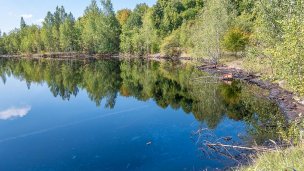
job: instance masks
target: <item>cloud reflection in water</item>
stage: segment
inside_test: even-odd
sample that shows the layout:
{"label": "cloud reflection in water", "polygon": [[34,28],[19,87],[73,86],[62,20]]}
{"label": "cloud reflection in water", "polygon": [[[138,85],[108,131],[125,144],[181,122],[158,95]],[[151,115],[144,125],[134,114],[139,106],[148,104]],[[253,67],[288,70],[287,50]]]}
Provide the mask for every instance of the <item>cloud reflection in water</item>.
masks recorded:
{"label": "cloud reflection in water", "polygon": [[31,106],[23,106],[25,107],[20,107],[18,108],[14,107],[10,108],[0,111],[0,120],[6,120],[15,118],[19,118],[23,117],[28,114],[28,113],[31,109]]}

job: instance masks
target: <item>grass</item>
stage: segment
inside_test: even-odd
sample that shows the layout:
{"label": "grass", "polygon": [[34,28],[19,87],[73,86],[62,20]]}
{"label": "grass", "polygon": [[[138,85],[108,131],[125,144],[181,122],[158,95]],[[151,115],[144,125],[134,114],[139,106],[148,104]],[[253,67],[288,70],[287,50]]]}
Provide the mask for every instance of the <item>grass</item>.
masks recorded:
{"label": "grass", "polygon": [[236,170],[241,171],[292,171],[304,171],[304,145],[299,145],[301,146],[292,147],[282,150],[278,149],[278,150],[273,152],[263,153],[258,154],[254,160],[253,161],[252,165],[243,167]]}

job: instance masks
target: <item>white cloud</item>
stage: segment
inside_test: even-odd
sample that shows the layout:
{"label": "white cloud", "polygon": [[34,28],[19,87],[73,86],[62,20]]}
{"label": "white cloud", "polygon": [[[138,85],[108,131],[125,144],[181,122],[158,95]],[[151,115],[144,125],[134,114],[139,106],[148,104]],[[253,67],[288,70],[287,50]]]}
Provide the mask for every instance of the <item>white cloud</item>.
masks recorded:
{"label": "white cloud", "polygon": [[7,110],[0,111],[0,120],[6,120],[15,118],[19,117],[23,117],[28,114],[28,113],[31,109],[31,107],[30,106],[26,106],[24,107],[18,108],[12,107],[14,108],[5,109]]}
{"label": "white cloud", "polygon": [[25,19],[30,19],[34,16],[31,14],[24,14],[20,16],[23,17]]}

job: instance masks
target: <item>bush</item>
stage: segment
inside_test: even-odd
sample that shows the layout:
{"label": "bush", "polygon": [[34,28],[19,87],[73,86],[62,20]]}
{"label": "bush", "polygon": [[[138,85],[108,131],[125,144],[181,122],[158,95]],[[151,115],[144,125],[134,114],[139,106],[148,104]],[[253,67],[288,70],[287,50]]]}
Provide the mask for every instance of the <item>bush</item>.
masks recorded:
{"label": "bush", "polygon": [[228,51],[236,53],[239,52],[244,51],[249,41],[249,37],[248,34],[247,34],[240,29],[236,28],[234,28],[229,30],[228,30],[224,36],[223,43],[224,48]]}
{"label": "bush", "polygon": [[167,56],[172,57],[179,57],[181,55],[182,51],[182,49],[180,43],[180,32],[178,31],[174,31],[174,32],[163,40],[161,46],[161,53]]}

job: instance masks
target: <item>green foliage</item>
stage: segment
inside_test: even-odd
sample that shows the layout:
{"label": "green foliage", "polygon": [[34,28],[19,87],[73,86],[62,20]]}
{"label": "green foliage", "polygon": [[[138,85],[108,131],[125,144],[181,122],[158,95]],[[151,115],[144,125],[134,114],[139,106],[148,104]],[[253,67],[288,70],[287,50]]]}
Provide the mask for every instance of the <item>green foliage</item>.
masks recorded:
{"label": "green foliage", "polygon": [[197,8],[202,8],[204,5],[204,1],[198,0],[182,0],[182,4],[183,4],[185,9],[188,10],[186,9]]}
{"label": "green foliage", "polygon": [[304,76],[304,72],[302,68],[304,61],[303,50],[304,26],[302,22],[303,14],[299,11],[303,11],[304,7],[303,1],[294,1],[290,0],[282,2],[278,0],[274,1],[264,1],[266,0],[256,3],[256,11],[257,11],[253,35],[252,37],[253,45],[250,51],[250,58],[252,65],[261,59],[270,64],[270,67],[272,71],[269,77],[279,80],[286,80],[290,88],[302,95],[304,94],[303,82]]}
{"label": "green foliage", "polygon": [[166,36],[172,32],[173,30],[178,28],[182,23],[183,19],[181,14],[184,10],[184,8],[183,4],[179,1],[171,0],[167,1],[163,0],[158,0],[156,4],[153,8],[153,17],[155,25],[155,26],[159,31],[160,29],[160,35],[162,36]]}
{"label": "green foliage", "polygon": [[185,20],[186,21],[195,19],[198,14],[199,14],[200,10],[202,10],[204,6],[204,1],[202,0],[182,0],[182,2],[184,6],[185,10],[183,11],[182,16],[183,20]]}
{"label": "green foliage", "polygon": [[159,32],[160,37],[165,37],[170,35],[173,31],[177,29],[186,21],[195,19],[195,18],[203,7],[204,5],[204,1],[200,0],[184,0],[180,1],[172,0],[158,0],[156,4],[152,7],[153,12],[152,17],[153,15],[153,21],[155,25],[155,28],[160,31]]}
{"label": "green foliage", "polygon": [[142,27],[143,21],[143,17],[146,12],[149,8],[148,5],[143,3],[144,4],[140,4],[136,5],[136,6],[132,13],[126,22],[126,26],[125,26],[127,30],[134,29],[134,28],[138,28]]}
{"label": "green foliage", "polygon": [[152,11],[150,10],[148,10],[145,14],[143,18],[143,26],[140,30],[139,35],[142,42],[142,45],[136,49],[142,48],[140,54],[150,54],[157,53],[159,50],[159,42],[160,42],[159,38],[157,34],[157,30],[154,27],[152,19]]}
{"label": "green foliage", "polygon": [[102,7],[101,10],[101,17],[99,21],[97,21],[97,29],[98,41],[97,45],[98,49],[97,48],[97,53],[105,54],[118,52],[119,51],[119,47],[120,39],[119,41],[120,31],[120,25],[115,15],[115,13],[112,4],[110,0],[101,0]]}
{"label": "green foliage", "polygon": [[50,12],[48,12],[47,15],[44,20],[43,25],[41,32],[41,38],[43,42],[45,49],[45,50],[50,52],[53,51],[53,38],[52,34],[53,20],[53,14]]}
{"label": "green foliage", "polygon": [[98,45],[100,38],[101,37],[97,36],[97,24],[101,18],[101,13],[96,1],[94,0],[92,0],[90,5],[86,8],[84,16],[80,19],[81,27],[81,40],[83,51],[85,51],[89,53],[96,53],[98,50]]}
{"label": "green foliage", "polygon": [[242,13],[242,14],[238,16],[233,20],[231,26],[232,24],[231,28],[232,27],[238,28],[247,33],[252,33],[253,31],[255,16],[254,14],[250,13]]}
{"label": "green foliage", "polygon": [[46,17],[45,17],[41,31],[41,38],[43,42],[45,50],[45,51],[52,52],[57,51],[57,52],[62,50],[60,44],[60,40],[62,40],[60,37],[60,27],[65,21],[68,17],[68,15],[65,11],[64,7],[63,6],[59,7],[57,6],[55,11],[54,13],[48,12]]}
{"label": "green foliage", "polygon": [[167,56],[172,57],[179,57],[181,55],[182,51],[180,43],[180,30],[177,30],[163,40],[161,46],[161,53]]}
{"label": "green foliage", "polygon": [[252,13],[255,7],[255,0],[230,0],[230,5],[232,10],[235,10],[238,16],[243,14],[244,13]]}
{"label": "green foliage", "polygon": [[194,50],[197,57],[203,55],[203,56],[208,58],[215,64],[217,64],[222,54],[222,49],[221,44],[223,36],[226,31],[228,27],[228,2],[225,0],[215,0],[213,1],[207,1],[205,5],[206,5],[201,15],[197,18],[197,22],[193,32],[192,39],[195,46]]}
{"label": "green foliage", "polygon": [[238,28],[234,28],[229,30],[228,30],[224,36],[223,41],[223,45],[225,49],[231,52],[235,52],[235,53],[244,51],[246,46],[249,42],[249,36],[245,32]]}
{"label": "green foliage", "polygon": [[59,29],[60,35],[60,46],[61,50],[66,52],[69,51],[77,51],[79,48],[79,31],[77,27],[75,25],[75,20],[72,14],[70,13],[68,17],[66,19],[63,24],[61,24]]}
{"label": "green foliage", "polygon": [[118,20],[117,20],[111,3],[109,0],[105,0],[101,1],[102,9],[99,8],[96,1],[92,0],[91,4],[87,8],[84,15],[80,20],[81,36],[81,45],[84,51],[90,53],[113,53],[118,51],[119,46],[119,42],[120,26]]}
{"label": "green foliage", "polygon": [[125,24],[130,16],[132,12],[131,10],[127,9],[123,9],[118,11],[117,12],[116,17],[119,22],[121,26],[125,25]]}
{"label": "green foliage", "polygon": [[33,26],[28,26],[22,29],[21,33],[22,33],[21,41],[20,50],[25,53],[37,53],[41,51],[43,47],[42,42],[42,41],[40,38],[40,31],[38,26],[32,25]]}
{"label": "green foliage", "polygon": [[126,23],[123,27],[121,37],[120,35],[121,41],[120,48],[122,52],[130,54],[134,54],[141,55],[155,53],[157,52],[159,48],[158,46],[159,38],[152,19],[152,12],[148,7],[146,4],[139,4],[141,5],[137,5],[128,19]]}
{"label": "green foliage", "polygon": [[[213,14],[209,8],[217,4],[214,2],[207,2],[199,0],[158,0],[156,4],[151,8],[145,4],[138,4],[133,11],[126,9],[120,10],[115,14],[110,0],[101,0],[101,9],[96,0],[92,0],[90,5],[86,9],[83,16],[75,21],[73,15],[66,12],[63,6],[56,8],[55,12],[48,12],[41,28],[33,29],[35,26],[27,26],[22,17],[21,22],[21,29],[12,31],[5,39],[8,43],[4,48],[3,52],[12,54],[25,53],[55,52],[60,51],[64,52],[77,51],[93,54],[97,53],[104,54],[115,53],[120,51],[124,53],[142,55],[156,53],[160,52],[160,47],[162,43],[162,52],[170,56],[179,54],[183,52],[192,52],[199,49],[203,51],[202,46],[203,42],[209,42],[209,40],[214,39],[214,35],[204,35],[198,39],[195,35],[200,35],[207,30],[208,21],[213,19],[220,20],[225,19],[226,12],[217,15],[216,9],[224,9],[215,7]],[[220,27],[222,33],[222,25],[209,24],[209,29]],[[205,11],[209,18],[203,16],[202,11]],[[226,11],[230,6],[224,3]],[[215,48],[214,42],[209,48]],[[228,24],[224,20],[223,25]],[[235,5],[238,9],[240,5]],[[217,16],[223,16],[221,19]],[[221,32],[220,38],[223,36]],[[204,6],[209,4],[206,8]]]}
{"label": "green foliage", "polygon": [[286,80],[290,89],[296,91],[299,95],[304,95],[304,71],[303,67],[304,61],[303,49],[304,31],[302,20],[304,8],[304,0],[271,0],[230,0],[158,0],[151,8],[145,4],[138,4],[133,11],[125,9],[119,11],[115,14],[110,0],[101,0],[101,8],[96,0],[92,0],[90,5],[86,9],[83,16],[75,20],[71,14],[66,13],[64,7],[56,7],[55,12],[48,12],[41,27],[34,25],[27,25],[22,17],[20,23],[20,28],[13,30],[0,38],[0,54],[25,54],[62,51],[66,52],[75,51],[93,54],[97,53],[104,54],[110,54],[120,52],[128,54],[144,55],[162,52],[168,56],[178,56],[182,53],[186,53],[196,57],[204,57],[217,64],[225,50],[235,52],[247,50],[246,66],[252,70],[260,71],[269,74],[268,77],[274,80]]}
{"label": "green foliage", "polygon": [[19,30],[17,29],[16,29],[12,31],[7,35],[6,34],[4,35],[3,36],[4,47],[7,54],[18,54],[20,51],[20,43],[21,35]]}
{"label": "green foliage", "polygon": [[299,146],[292,147],[285,149],[279,149],[275,151],[271,152],[259,153],[256,158],[253,162],[251,166],[245,166],[241,168],[240,168],[236,170],[243,171],[260,171],[265,170],[269,171],[288,170],[304,170],[304,166],[303,162],[304,158],[304,149],[303,145],[299,145]]}
{"label": "green foliage", "polygon": [[195,21],[189,21],[185,23],[184,22],[180,29],[179,41],[180,41],[179,43],[183,51],[184,52],[190,54],[192,53],[194,45],[194,41],[192,41],[193,34],[196,33],[193,31],[195,27]]}
{"label": "green foliage", "polygon": [[116,15],[114,11],[110,0],[101,0],[102,9],[99,8],[96,1],[92,0],[91,4],[87,8],[83,17],[76,21],[71,13],[67,14],[63,6],[59,7],[57,6],[54,13],[48,12],[43,22],[42,28],[34,25],[30,26],[27,26],[23,18],[21,18],[20,29],[15,29],[7,35],[3,37],[4,50],[1,49],[2,53],[15,54],[25,53],[29,54],[33,53],[50,52],[60,52],[81,51],[89,53],[114,53],[119,51],[119,45],[120,25],[116,18]]}

